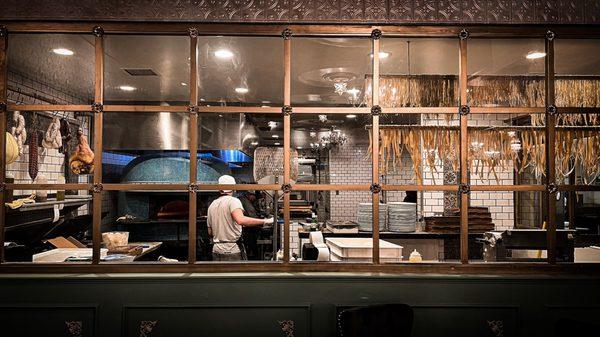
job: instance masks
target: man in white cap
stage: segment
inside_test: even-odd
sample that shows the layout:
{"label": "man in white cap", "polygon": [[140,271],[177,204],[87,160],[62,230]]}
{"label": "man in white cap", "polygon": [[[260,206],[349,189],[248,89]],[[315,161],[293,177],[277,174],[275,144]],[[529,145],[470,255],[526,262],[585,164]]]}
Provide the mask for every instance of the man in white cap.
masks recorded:
{"label": "man in white cap", "polygon": [[[208,209],[207,216],[207,220],[209,235],[213,236],[213,248],[212,255],[214,261],[233,261],[246,259],[245,251],[241,237],[243,226],[247,227],[260,226],[273,223],[273,218],[263,219],[252,218],[244,215],[244,209],[240,200],[232,195],[233,190],[220,190],[221,196],[212,202]],[[219,185],[233,185],[236,183],[234,177],[227,175],[222,175],[218,181]]]}

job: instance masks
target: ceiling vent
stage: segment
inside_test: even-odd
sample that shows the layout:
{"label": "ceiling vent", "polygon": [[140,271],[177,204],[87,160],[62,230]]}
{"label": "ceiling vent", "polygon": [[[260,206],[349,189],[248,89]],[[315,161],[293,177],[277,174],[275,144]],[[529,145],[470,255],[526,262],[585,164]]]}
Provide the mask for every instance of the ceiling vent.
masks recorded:
{"label": "ceiling vent", "polygon": [[156,72],[149,68],[123,68],[123,70],[127,73],[132,76],[159,76]]}

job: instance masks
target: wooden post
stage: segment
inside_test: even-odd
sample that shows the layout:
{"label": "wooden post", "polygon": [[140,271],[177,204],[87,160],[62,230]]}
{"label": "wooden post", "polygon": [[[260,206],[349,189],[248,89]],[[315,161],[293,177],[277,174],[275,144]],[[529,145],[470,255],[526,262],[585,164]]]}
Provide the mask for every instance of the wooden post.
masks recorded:
{"label": "wooden post", "polygon": [[546,36],[545,50],[546,54],[545,63],[545,70],[546,112],[545,121],[546,127],[545,131],[546,135],[546,155],[547,161],[546,166],[547,190],[545,193],[548,213],[547,216],[547,259],[549,264],[556,264],[556,196],[557,190],[556,186],[555,157],[555,137],[556,117],[554,75],[554,33],[549,31]]}
{"label": "wooden post", "polygon": [[372,68],[373,72],[372,87],[372,165],[372,184],[371,188],[372,196],[372,234],[373,243],[372,262],[376,265],[380,264],[379,229],[379,210],[380,194],[381,190],[379,176],[379,115],[381,111],[379,104],[379,78],[380,74],[379,59],[381,30],[375,29],[371,33],[372,43],[372,51],[373,59]]}
{"label": "wooden post", "polygon": [[467,83],[468,79],[467,66],[467,44],[468,32],[464,29],[459,36],[459,76],[460,106],[460,186],[459,190],[460,196],[460,257],[461,263],[468,264],[468,229],[469,186],[468,147],[469,142],[468,127],[468,115],[470,108],[468,104],[467,91]]}
{"label": "wooden post", "polygon": [[0,263],[4,263],[4,232],[5,216],[4,195],[4,191],[6,187],[5,183],[6,159],[6,139],[5,135],[6,131],[7,109],[8,105],[7,96],[7,55],[8,39],[6,27],[0,25],[0,108]]}
{"label": "wooden post", "polygon": [[99,264],[100,260],[101,232],[102,188],[102,154],[103,116],[104,58],[104,42],[103,44],[104,30],[100,27],[94,27],[93,32],[95,36],[95,76],[93,113],[94,115],[93,132],[93,140],[95,156],[94,159],[93,185],[92,192],[93,196],[92,203],[92,217],[93,221],[92,234],[93,251],[92,264]]}
{"label": "wooden post", "polygon": [[[291,30],[287,29],[282,32],[284,44],[284,107],[282,108],[284,128],[284,169],[283,194],[284,200],[283,211],[284,215],[283,242],[283,263],[289,263],[290,259],[290,194],[291,190],[290,181],[290,169],[291,135],[291,48]],[[279,226],[276,222],[273,226]]]}
{"label": "wooden post", "polygon": [[196,264],[197,248],[197,190],[196,186],[197,182],[198,122],[197,103],[198,105],[198,53],[197,49],[198,39],[198,31],[194,28],[189,28],[190,42],[190,75],[189,86],[190,90],[189,105],[189,119],[188,123],[190,164],[189,179],[189,190],[188,194],[189,198],[188,249],[188,264]]}

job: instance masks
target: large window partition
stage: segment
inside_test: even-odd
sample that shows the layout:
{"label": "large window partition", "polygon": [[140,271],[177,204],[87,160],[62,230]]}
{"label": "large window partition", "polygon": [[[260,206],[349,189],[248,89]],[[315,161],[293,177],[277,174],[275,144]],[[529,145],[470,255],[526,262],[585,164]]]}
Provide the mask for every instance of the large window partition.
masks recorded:
{"label": "large window partition", "polygon": [[[591,201],[599,190],[597,148],[598,78],[593,64],[572,61],[574,49],[597,55],[599,43],[588,38],[600,34],[597,30],[562,28],[411,27],[230,25],[130,24],[7,23],[0,33],[0,134],[4,134],[15,112],[55,116],[54,111],[78,124],[94,152],[93,173],[40,183],[23,178],[7,182],[6,139],[0,136],[0,186],[2,191],[74,191],[90,200],[92,261],[55,264],[9,262],[0,248],[0,271],[44,272],[265,271],[495,272],[563,272],[567,270],[591,270],[595,265],[574,267],[557,257],[557,229],[567,222],[574,229],[578,220],[574,208],[580,198]],[[205,262],[199,255],[198,210],[206,193],[226,189],[237,191],[263,191],[281,203],[283,221],[273,229],[282,253],[279,259],[246,263]],[[105,263],[102,236],[109,195],[117,195],[127,209],[146,203],[175,200],[173,207],[187,206],[187,219],[166,211],[166,220],[183,224],[177,234],[187,236],[186,254],[172,263]],[[290,217],[295,192],[327,200],[328,214],[356,217],[356,204],[370,204],[372,261],[356,263],[294,261],[298,228]],[[461,219],[453,257],[434,263],[390,263],[380,255],[381,202],[401,201],[408,192],[417,194],[420,217],[453,210]],[[508,227],[545,229],[547,257],[535,263],[483,263],[472,256],[469,212],[476,206],[493,206],[492,214]],[[77,65],[66,65],[50,58],[42,69],[26,69],[60,81],[60,72],[78,72],[80,81],[73,99],[56,100],[51,104],[24,104],[8,96],[9,67],[33,57],[44,58],[53,38],[84,47],[54,53],[76,52]],[[257,151],[253,163],[240,163],[238,184],[219,186],[203,152],[228,142],[248,153],[263,145],[282,157],[266,166],[272,171],[268,178],[243,180],[257,165]],[[189,158],[189,164],[168,160],[178,176],[155,181],[147,178],[148,171],[126,174],[112,168],[117,162],[133,160],[121,150],[138,137],[144,145],[134,153]],[[332,162],[323,152],[337,151],[328,143],[331,137],[349,137],[346,156],[361,156],[360,168]],[[308,151],[316,155],[317,166],[329,168],[310,180],[303,180],[297,157]],[[235,139],[234,135],[248,123],[269,125],[266,135]],[[7,207],[0,207],[0,243],[4,243]],[[164,127],[158,134],[144,135],[146,122]],[[151,64],[143,62],[146,52],[162,55]],[[360,180],[344,172],[365,170]],[[7,194],[0,194],[0,205],[6,203]],[[32,49],[41,47],[40,52],[30,56]]]}

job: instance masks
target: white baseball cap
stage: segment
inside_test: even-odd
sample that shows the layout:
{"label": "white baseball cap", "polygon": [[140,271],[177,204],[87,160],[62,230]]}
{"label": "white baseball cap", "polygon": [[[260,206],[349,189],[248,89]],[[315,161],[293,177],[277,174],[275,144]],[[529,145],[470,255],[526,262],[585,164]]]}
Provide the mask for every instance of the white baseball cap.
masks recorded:
{"label": "white baseball cap", "polygon": [[[222,175],[218,180],[218,184],[221,185],[232,185],[236,184],[235,178],[229,175]],[[222,190],[222,192],[228,193],[232,192],[232,190]]]}

